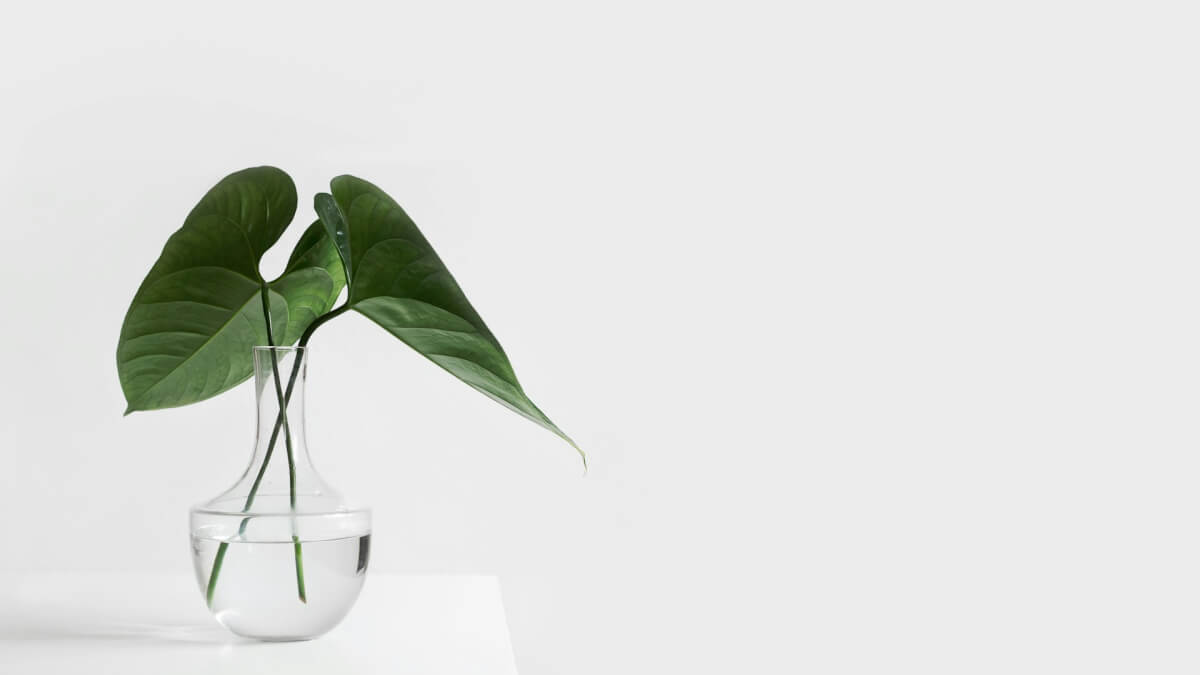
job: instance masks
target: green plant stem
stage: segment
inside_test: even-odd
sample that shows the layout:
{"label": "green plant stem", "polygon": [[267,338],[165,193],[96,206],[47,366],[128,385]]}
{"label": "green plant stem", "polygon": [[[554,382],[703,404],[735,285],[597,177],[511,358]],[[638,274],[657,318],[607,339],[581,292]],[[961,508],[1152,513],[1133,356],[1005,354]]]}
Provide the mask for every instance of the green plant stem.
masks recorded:
{"label": "green plant stem", "polygon": [[[278,364],[271,327],[269,308],[268,287],[264,284],[261,292],[264,314],[267,318],[267,333],[273,375],[273,380],[280,412],[278,417],[282,418],[289,475],[289,502],[293,517],[293,534],[295,565],[297,580],[298,597],[303,604],[307,602],[303,575],[302,552],[299,540],[295,533],[296,489],[296,473],[292,439],[286,409],[291,397],[285,400]],[[301,363],[303,356],[299,353],[293,357],[293,371],[297,370],[294,365]],[[264,456],[264,467],[266,461]]]}
{"label": "green plant stem", "polygon": [[293,534],[294,555],[296,563],[296,577],[301,601],[306,603],[306,595],[303,568],[303,561],[301,544],[297,535]]}
{"label": "green plant stem", "polygon": [[[242,511],[247,512],[252,506],[277,442],[278,436],[285,423],[285,411],[294,390],[294,386],[300,370],[302,359],[298,358],[293,361],[293,365],[280,407],[262,464],[251,487]],[[218,547],[206,591],[207,604],[211,607],[215,589],[228,546],[228,542],[222,542]],[[317,318],[302,335],[298,343],[299,348],[306,347],[316,328],[348,310],[348,303]],[[297,573],[298,588],[302,597],[306,597],[304,586],[302,568],[302,558],[298,540],[294,538],[293,542],[296,549]],[[238,536],[243,535],[251,518],[245,516],[239,525]],[[279,380],[277,370],[275,374],[277,384]]]}

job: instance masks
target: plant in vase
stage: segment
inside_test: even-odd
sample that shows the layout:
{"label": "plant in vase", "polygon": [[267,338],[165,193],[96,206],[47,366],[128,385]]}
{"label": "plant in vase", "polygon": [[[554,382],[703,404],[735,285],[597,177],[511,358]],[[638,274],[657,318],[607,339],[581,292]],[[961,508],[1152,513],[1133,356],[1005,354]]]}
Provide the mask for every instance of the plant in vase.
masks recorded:
{"label": "plant in vase", "polygon": [[[303,399],[307,346],[317,328],[349,310],[359,312],[457,378],[577,447],[525,394],[504,351],[423,235],[401,207],[378,187],[349,175],[332,179],[330,192],[315,195],[316,220],[302,234],[281,276],[269,282],[260,274],[259,261],[292,221],[298,203],[294,183],[286,173],[270,166],[232,173],[208,191],[169,240],[134,297],[123,324],[117,351],[118,372],[129,412],[184,406],[216,396],[255,376],[259,424],[253,457],[243,477],[230,489],[191,511],[193,559],[201,589],[217,620],[236,633],[262,639],[304,639],[320,635],[338,623],[357,597],[368,562],[371,529],[369,511],[353,508],[313,471],[304,436]],[[286,462],[275,458],[282,444]]]}

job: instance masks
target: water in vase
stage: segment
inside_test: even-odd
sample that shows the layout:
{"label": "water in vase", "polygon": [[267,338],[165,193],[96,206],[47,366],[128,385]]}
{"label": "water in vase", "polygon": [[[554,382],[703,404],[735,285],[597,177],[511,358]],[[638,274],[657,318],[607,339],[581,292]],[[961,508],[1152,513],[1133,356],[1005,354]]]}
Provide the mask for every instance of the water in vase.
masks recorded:
{"label": "water in vase", "polygon": [[[224,553],[218,583],[214,584],[210,609],[217,620],[234,633],[248,637],[271,640],[291,640],[311,638],[326,632],[340,621],[352,607],[363,585],[369,554],[370,535],[300,542],[305,598],[301,601],[297,582],[295,544],[287,541],[259,542],[233,541]],[[221,541],[193,536],[192,541],[193,562],[202,593],[206,594]]]}
{"label": "water in vase", "polygon": [[330,630],[347,614],[359,594],[366,572],[371,529],[370,511],[352,506],[314,470],[305,437],[304,396],[307,349],[297,347],[256,347],[253,352],[258,423],[252,457],[241,477],[229,490],[191,509],[190,522],[193,561],[201,593],[215,619],[238,635],[266,640],[296,640],[314,638]]}

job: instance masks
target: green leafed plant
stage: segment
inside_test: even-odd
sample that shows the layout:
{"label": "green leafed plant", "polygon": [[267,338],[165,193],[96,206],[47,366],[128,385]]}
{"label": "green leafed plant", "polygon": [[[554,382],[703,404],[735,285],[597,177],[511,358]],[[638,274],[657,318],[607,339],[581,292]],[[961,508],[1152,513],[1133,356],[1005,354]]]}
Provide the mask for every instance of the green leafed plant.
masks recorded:
{"label": "green leafed plant", "polygon": [[[263,254],[277,241],[295,214],[297,199],[294,183],[287,174],[273,167],[258,167],[231,174],[211,189],[185,219],[183,226],[169,238],[160,256],[137,291],[123,323],[117,351],[118,372],[127,403],[126,413],[187,405],[215,396],[248,379],[252,373],[251,346],[268,344],[267,331],[271,326],[284,327],[278,336],[281,344],[293,344],[308,326],[331,309],[345,282],[337,255],[318,222],[313,224],[300,240],[283,275],[268,283],[258,269]],[[266,293],[272,321],[266,322],[261,294]]]}
{"label": "green leafed plant", "polygon": [[[298,200],[292,178],[275,167],[257,167],[230,174],[209,190],[174,233],[136,293],[124,321],[117,350],[118,372],[129,412],[181,406],[212,398],[251,377],[253,345],[306,345],[317,327],[351,309],[360,313],[463,382],[564,439],[586,460],[581,450],[525,394],[504,351],[424,236],[402,208],[378,187],[350,175],[332,180],[330,193],[317,194],[313,203],[318,218],[301,236],[282,275],[268,282],[259,271],[260,260],[293,220]],[[295,368],[286,376],[274,373],[280,410],[263,463],[264,468],[282,431],[291,468],[292,457],[286,410],[298,372]],[[210,603],[227,547],[220,545],[207,589]],[[295,547],[298,596],[305,601],[301,546]],[[257,481],[242,510],[250,511],[257,489]],[[347,300],[333,308],[345,287]]]}

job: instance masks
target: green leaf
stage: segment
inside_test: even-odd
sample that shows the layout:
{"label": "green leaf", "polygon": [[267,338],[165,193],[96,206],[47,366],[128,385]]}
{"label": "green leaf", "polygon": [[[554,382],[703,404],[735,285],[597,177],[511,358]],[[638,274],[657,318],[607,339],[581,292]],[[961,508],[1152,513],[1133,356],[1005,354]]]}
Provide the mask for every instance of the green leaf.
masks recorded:
{"label": "green leaf", "polygon": [[321,222],[324,226],[327,235],[334,243],[344,270],[347,283],[350,283],[353,277],[353,270],[348,228],[345,218],[333,197],[326,193],[318,193],[314,199],[314,207]]}
{"label": "green leaf", "polygon": [[314,320],[332,309],[345,284],[345,277],[338,253],[320,222],[314,222],[305,232],[295,247],[284,273],[276,280],[269,284],[271,290],[282,295],[288,309],[288,322],[284,332],[275,336],[279,344],[289,345],[297,341]]}
{"label": "green leaf", "polygon": [[586,455],[525,394],[502,347],[469,302],[463,292],[423,235],[401,207],[378,187],[352,176],[340,176],[331,181],[332,195],[349,229],[348,268],[354,271],[349,282],[349,305],[456,377],[496,401],[558,435],[578,451],[586,464]]}
{"label": "green leaf", "polygon": [[[239,384],[252,374],[251,347],[268,341],[260,294],[264,282],[257,267],[264,252],[276,242],[295,214],[296,192],[291,178],[274,167],[258,167],[233,173],[214,186],[188,215],[182,227],[169,238],[159,258],[142,283],[126,315],[117,350],[118,372],[130,412],[180,406],[210,398]],[[341,288],[319,264],[333,254],[332,244],[322,244],[307,231],[283,276],[270,284],[271,325],[284,327],[284,338],[294,341],[321,306],[331,305]],[[316,236],[325,239],[319,228]]]}

